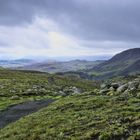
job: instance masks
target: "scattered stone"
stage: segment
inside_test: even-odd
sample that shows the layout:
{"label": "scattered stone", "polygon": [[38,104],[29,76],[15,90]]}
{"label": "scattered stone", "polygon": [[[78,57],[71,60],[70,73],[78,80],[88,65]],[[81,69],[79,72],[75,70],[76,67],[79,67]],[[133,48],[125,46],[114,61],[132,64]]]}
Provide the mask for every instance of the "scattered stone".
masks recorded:
{"label": "scattered stone", "polygon": [[138,89],[140,90],[140,85],[139,83]]}
{"label": "scattered stone", "polygon": [[120,92],[124,92],[128,87],[128,84],[123,84],[125,85],[121,85],[118,89],[117,87],[117,92],[122,93]]}
{"label": "scattered stone", "polygon": [[132,82],[128,82],[128,89],[132,90],[136,90],[138,88],[139,84],[138,82],[134,81]]}
{"label": "scattered stone", "polygon": [[17,95],[13,96],[9,99],[14,100],[19,100],[21,98]]}
{"label": "scattered stone", "polygon": [[101,87],[100,85],[101,89],[106,89],[107,87],[107,89],[111,87],[111,86],[108,82],[107,84],[106,83],[102,84],[101,83]]}
{"label": "scattered stone", "polygon": [[106,95],[109,91],[109,89],[103,89],[101,90],[100,90],[99,94],[104,95]]}
{"label": "scattered stone", "polygon": [[5,96],[5,94],[4,93],[0,93],[0,96]]}
{"label": "scattered stone", "polygon": [[112,87],[115,89],[116,89],[121,85],[118,83],[112,83],[111,86]]}
{"label": "scattered stone", "polygon": [[140,92],[138,93],[137,94],[137,98],[139,98],[140,100]]}
{"label": "scattered stone", "polygon": [[64,97],[68,95],[64,92],[62,91],[59,91],[59,95],[64,96]]}
{"label": "scattered stone", "polygon": [[106,94],[109,96],[113,96],[114,94],[114,92],[112,91],[110,91]]}
{"label": "scattered stone", "polygon": [[112,87],[110,87],[109,89],[110,91],[114,91],[116,90]]}

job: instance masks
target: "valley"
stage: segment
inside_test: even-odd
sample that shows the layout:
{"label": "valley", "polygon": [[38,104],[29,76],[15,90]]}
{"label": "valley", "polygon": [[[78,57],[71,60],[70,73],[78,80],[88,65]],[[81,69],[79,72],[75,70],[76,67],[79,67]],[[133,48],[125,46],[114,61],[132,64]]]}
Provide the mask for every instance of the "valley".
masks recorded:
{"label": "valley", "polygon": [[140,0],[48,0],[0,0],[0,140],[140,140]]}
{"label": "valley", "polygon": [[[95,139],[96,140],[117,140],[121,139],[136,140],[140,140],[140,132],[139,134],[140,126],[140,87],[139,58],[135,59],[125,67],[123,67],[123,71],[135,72],[132,74],[123,74],[121,70],[121,75],[118,70],[118,75],[111,74],[107,77],[102,75],[102,79],[94,80],[86,77],[93,69],[97,72],[101,74],[102,71],[108,71],[111,62],[114,64],[111,68],[117,67],[119,69],[118,65],[123,65],[118,63],[117,56],[114,56],[113,58],[105,62],[99,64],[92,69],[82,70],[79,72],[83,73],[86,70],[87,75],[80,76],[78,71],[53,73],[48,73],[35,70],[13,70],[2,68],[0,70],[0,140],[44,140],[48,139],[65,140],[71,139],[76,140],[80,139],[87,140]],[[126,58],[122,61],[121,57],[120,63],[124,63]],[[130,61],[127,57],[127,62]],[[116,64],[113,60],[117,61]],[[132,52],[130,58],[132,58]]]}

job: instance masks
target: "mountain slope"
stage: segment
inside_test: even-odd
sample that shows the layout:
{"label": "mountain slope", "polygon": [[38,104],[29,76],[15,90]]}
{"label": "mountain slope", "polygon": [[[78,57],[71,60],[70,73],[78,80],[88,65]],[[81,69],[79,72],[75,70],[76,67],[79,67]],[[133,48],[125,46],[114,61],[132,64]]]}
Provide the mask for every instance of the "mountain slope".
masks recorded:
{"label": "mountain slope", "polygon": [[103,63],[98,65],[91,69],[87,71],[89,75],[93,76],[93,78],[98,79],[103,79],[108,78],[113,76],[124,75],[139,73],[140,73],[140,48],[133,48],[135,49],[130,49],[122,52],[116,55],[109,60]]}

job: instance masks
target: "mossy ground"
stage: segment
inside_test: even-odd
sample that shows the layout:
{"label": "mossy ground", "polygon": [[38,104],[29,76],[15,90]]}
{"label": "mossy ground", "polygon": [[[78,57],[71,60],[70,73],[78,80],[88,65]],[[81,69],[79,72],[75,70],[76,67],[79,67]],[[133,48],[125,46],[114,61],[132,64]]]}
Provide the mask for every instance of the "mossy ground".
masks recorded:
{"label": "mossy ground", "polygon": [[[30,100],[34,100],[46,98],[58,98],[62,96],[59,94],[59,90],[60,91],[66,87],[68,88],[71,86],[75,86],[83,90],[84,91],[86,91],[94,89],[97,84],[94,82],[71,78],[59,76],[51,75],[46,73],[42,73],[27,71],[23,72],[19,71],[11,71],[3,69],[4,70],[0,70],[0,110],[2,110],[6,108],[7,106],[23,102]],[[11,97],[13,96],[17,96],[20,98],[17,100],[13,100]]]}
{"label": "mossy ground", "polygon": [[0,131],[0,139],[5,140],[11,139],[12,140],[44,140],[48,139],[53,140],[71,139],[75,140],[84,139],[98,139],[103,140],[116,139],[116,140],[124,138],[125,139],[140,139],[140,133],[139,135],[140,125],[140,106],[139,108],[140,99],[134,97],[126,100],[123,100],[117,96],[112,97],[108,96],[83,95],[82,95],[80,96],[70,96],[62,98],[58,100],[48,107],[43,109],[38,112],[25,117],[14,123],[6,127]]}
{"label": "mossy ground", "polygon": [[[98,95],[96,91],[99,91],[94,89],[98,87],[98,84],[90,81],[85,81],[78,79],[69,79],[71,78],[45,74],[35,73],[14,72],[8,71],[9,72],[2,71],[0,75],[0,85],[2,85],[1,94],[0,101],[1,99],[0,109],[3,109],[10,105],[29,100],[45,98],[49,97],[60,98],[57,100],[48,107],[44,108],[37,112],[29,115],[22,118],[16,122],[10,124],[4,128],[0,130],[0,140],[66,140],[104,140],[119,140],[123,139],[134,140],[140,140],[140,98],[132,94],[126,98],[125,96],[115,94],[111,96],[102,95]],[[73,95],[69,95],[65,97],[62,97],[56,92],[67,86],[75,86],[83,89],[83,94]],[[11,100],[11,96],[17,95],[21,98],[18,100]],[[30,92],[26,92],[31,88]],[[42,92],[42,88],[45,89]],[[15,92],[10,92],[11,90]]]}

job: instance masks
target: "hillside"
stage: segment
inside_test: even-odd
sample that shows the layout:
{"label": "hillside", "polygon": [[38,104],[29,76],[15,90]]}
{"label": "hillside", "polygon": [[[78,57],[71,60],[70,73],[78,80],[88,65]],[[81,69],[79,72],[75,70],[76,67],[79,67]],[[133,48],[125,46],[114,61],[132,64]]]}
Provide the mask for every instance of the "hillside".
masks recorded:
{"label": "hillside", "polygon": [[[66,77],[42,73],[18,71],[0,70],[0,83],[1,87],[0,102],[0,116],[4,111],[6,112],[8,107],[14,108],[14,104],[21,105],[20,103],[28,104],[35,103],[43,99],[52,98],[56,100],[48,106],[34,112],[21,118],[20,119],[8,124],[7,126],[0,128],[0,140],[23,140],[44,140],[48,139],[53,140],[63,140],[61,139],[67,140],[72,139],[77,140],[81,139],[85,140],[89,140],[93,139],[98,140],[118,140],[122,139],[135,140],[140,140],[140,115],[139,111],[140,109],[139,105],[140,99],[140,75],[134,76],[122,77],[118,77],[115,79],[111,79],[101,84],[100,88],[98,84],[92,81],[77,79]],[[82,89],[81,92],[77,92],[76,88],[77,89]],[[24,109],[25,112],[28,109]],[[26,102],[30,100],[31,102]]]}
{"label": "hillside", "polygon": [[93,79],[103,79],[115,76],[124,75],[139,73],[140,71],[140,48],[136,48],[134,49],[130,49],[122,52],[116,55],[109,60],[96,66],[91,69],[90,69],[87,71],[86,71],[89,75],[93,77]]}
{"label": "hillside", "polygon": [[70,60],[72,61],[62,62],[53,61],[49,62],[45,62],[35,63],[31,65],[27,65],[22,67],[15,68],[15,69],[22,70],[32,70],[44,72],[53,73],[64,72],[75,71],[79,71],[83,70],[90,69],[95,66],[105,61],[94,61],[78,60]]}

